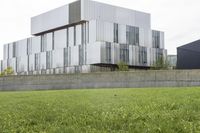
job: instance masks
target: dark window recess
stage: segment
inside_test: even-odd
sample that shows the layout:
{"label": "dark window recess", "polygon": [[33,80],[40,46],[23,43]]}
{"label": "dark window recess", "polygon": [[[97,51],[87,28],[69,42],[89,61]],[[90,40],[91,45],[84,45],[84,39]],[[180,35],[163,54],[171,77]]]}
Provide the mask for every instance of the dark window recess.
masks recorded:
{"label": "dark window recess", "polygon": [[65,67],[69,66],[68,61],[69,54],[68,53],[68,47],[66,48],[64,48],[64,65]]}
{"label": "dark window recess", "polygon": [[47,69],[51,69],[52,67],[52,52],[50,51],[49,50],[46,54],[46,65]]}
{"label": "dark window recess", "polygon": [[41,36],[41,52],[45,52],[47,48],[47,35],[45,34]]}
{"label": "dark window recess", "polygon": [[152,44],[153,46],[151,47],[156,48],[160,48],[160,32],[158,31],[152,31]]}
{"label": "dark window recess", "polygon": [[160,49],[156,49],[156,60],[162,59],[164,55],[163,54],[163,50]]}
{"label": "dark window recess", "polygon": [[139,61],[140,65],[146,65],[147,63],[147,48],[145,47],[139,47]]}
{"label": "dark window recess", "polygon": [[67,27],[66,32],[66,37],[67,41],[66,39],[67,43],[66,41],[66,47],[70,46],[69,45],[69,29]]}
{"label": "dark window recess", "polygon": [[79,65],[83,65],[84,63],[84,54],[83,45],[79,45]]}
{"label": "dark window recess", "polygon": [[106,63],[111,63],[112,62],[111,59],[111,43],[107,42],[106,43]]}
{"label": "dark window recess", "polygon": [[31,39],[28,39],[27,42],[27,51],[28,55],[32,54],[32,48]]}
{"label": "dark window recess", "polygon": [[118,34],[119,36],[118,29],[118,24],[114,23],[114,42],[117,43],[118,43]]}
{"label": "dark window recess", "polygon": [[137,27],[130,26],[126,26],[126,42],[127,44],[139,46],[139,28]]}
{"label": "dark window recess", "polygon": [[16,42],[14,42],[13,45],[13,58],[16,57]]}
{"label": "dark window recess", "polygon": [[76,26],[74,26],[74,46],[76,46]]}
{"label": "dark window recess", "polygon": [[54,42],[55,44],[54,40],[55,36],[53,31],[52,34],[52,47],[53,51],[55,49]]}
{"label": "dark window recess", "polygon": [[37,72],[40,68],[40,54],[35,54],[35,69]]}
{"label": "dark window recess", "polygon": [[120,44],[120,61],[121,61],[127,64],[129,63],[129,45],[124,44]]}
{"label": "dark window recess", "polygon": [[82,37],[82,44],[86,44],[87,43],[86,40],[87,40],[86,37],[87,37],[86,32],[86,23],[84,23],[80,26],[83,27],[81,29],[82,35],[81,39]]}

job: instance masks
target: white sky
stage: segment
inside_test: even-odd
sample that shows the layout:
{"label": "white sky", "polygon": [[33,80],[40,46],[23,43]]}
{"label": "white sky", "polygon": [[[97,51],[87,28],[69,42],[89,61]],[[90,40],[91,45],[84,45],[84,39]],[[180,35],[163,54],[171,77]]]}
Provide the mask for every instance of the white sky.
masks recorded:
{"label": "white sky", "polygon": [[[176,47],[198,39],[200,39],[200,14],[199,16],[200,10],[199,6],[200,4],[200,0],[95,0],[97,1],[123,7],[141,11],[147,12],[151,14],[151,19],[152,29],[160,30],[165,32],[165,46],[168,50],[168,54],[176,54]],[[0,59],[4,58],[3,57],[3,44],[29,37],[30,37],[30,19],[31,17],[42,13],[47,11],[69,3],[75,0],[0,0]]]}

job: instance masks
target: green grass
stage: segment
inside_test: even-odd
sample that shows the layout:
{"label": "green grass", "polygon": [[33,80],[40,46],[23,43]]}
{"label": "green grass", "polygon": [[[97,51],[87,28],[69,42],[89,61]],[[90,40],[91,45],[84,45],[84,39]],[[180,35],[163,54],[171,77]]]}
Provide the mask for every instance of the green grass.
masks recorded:
{"label": "green grass", "polygon": [[118,132],[122,133],[126,132],[143,133],[147,132],[154,133],[158,132],[167,133],[171,133],[176,132],[181,133],[200,132],[200,88],[180,88],[182,89],[174,88],[165,88],[161,89],[109,89],[87,90],[76,90],[54,91],[43,91],[21,92],[0,92],[0,133],[25,133],[29,132],[54,133],[74,133],[87,132],[91,133]]}

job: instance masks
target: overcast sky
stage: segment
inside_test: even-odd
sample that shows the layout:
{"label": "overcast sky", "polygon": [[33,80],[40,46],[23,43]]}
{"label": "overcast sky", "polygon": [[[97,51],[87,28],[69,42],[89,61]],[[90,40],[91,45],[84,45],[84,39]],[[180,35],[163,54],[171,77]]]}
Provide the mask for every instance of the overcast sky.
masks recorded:
{"label": "overcast sky", "polygon": [[[200,0],[95,0],[97,1],[123,7],[141,11],[147,12],[151,14],[151,19],[152,29],[160,30],[165,32],[165,46],[167,49],[169,54],[176,54],[176,47],[198,39],[200,39],[200,10],[199,6],[200,4]],[[30,37],[30,19],[31,17],[42,13],[60,6],[70,3],[75,0],[0,0],[0,59],[4,58],[3,57],[3,44],[18,40],[25,38]]]}

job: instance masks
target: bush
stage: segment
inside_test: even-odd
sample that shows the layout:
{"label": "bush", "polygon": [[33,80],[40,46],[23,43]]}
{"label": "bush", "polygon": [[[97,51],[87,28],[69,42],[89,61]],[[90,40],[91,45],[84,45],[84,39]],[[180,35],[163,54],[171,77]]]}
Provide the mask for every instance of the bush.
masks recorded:
{"label": "bush", "polygon": [[152,69],[155,70],[167,70],[169,68],[169,64],[167,60],[164,59],[164,57],[162,57],[158,58],[158,59],[153,65]]}
{"label": "bush", "polygon": [[11,68],[13,67],[9,67],[6,69],[1,73],[0,74],[1,78],[3,76],[13,75],[14,73],[13,69]]}
{"label": "bush", "polygon": [[119,62],[117,65],[118,67],[118,71],[129,71],[129,68],[127,64],[123,62]]}

